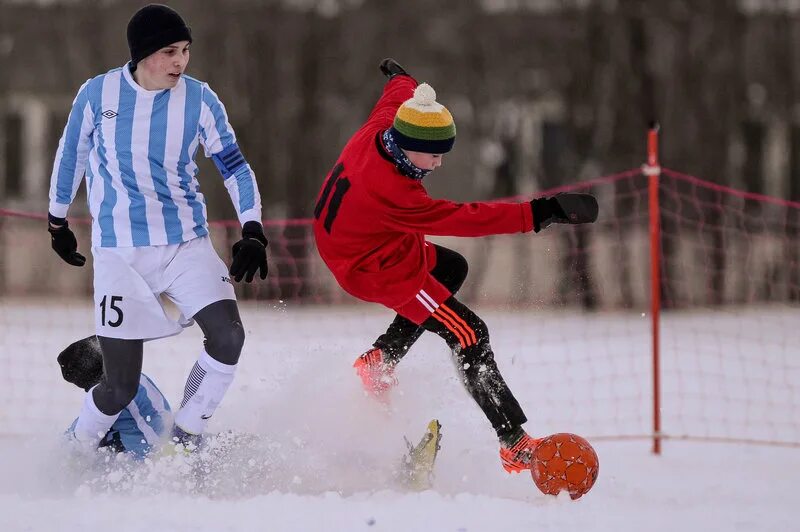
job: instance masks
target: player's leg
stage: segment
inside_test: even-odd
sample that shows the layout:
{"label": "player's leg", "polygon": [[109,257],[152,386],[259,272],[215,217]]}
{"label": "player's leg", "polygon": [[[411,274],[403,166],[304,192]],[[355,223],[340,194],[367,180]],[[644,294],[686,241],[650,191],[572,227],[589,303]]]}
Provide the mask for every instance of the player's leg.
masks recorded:
{"label": "player's leg", "polygon": [[435,333],[444,339],[452,350],[458,370],[467,389],[486,416],[501,439],[516,431],[527,420],[521,408],[508,387],[498,369],[490,343],[488,328],[481,318],[455,298],[451,296],[441,303],[434,306],[434,313],[422,324],[425,329]]}
{"label": "player's leg", "polygon": [[174,334],[180,331],[180,327],[166,315],[148,277],[150,272],[158,269],[160,251],[156,248],[108,248],[94,247],[92,251],[94,258],[94,285],[95,325],[103,360],[103,375],[99,384],[87,392],[81,412],[75,425],[75,439],[94,448],[113,424],[121,411],[133,400],[138,389],[142,363],[143,339],[156,338]]}
{"label": "player's leg", "polygon": [[430,272],[432,276],[446,287],[452,294],[456,294],[463,284],[468,273],[468,264],[466,259],[460,254],[448,248],[438,245],[433,244],[435,251],[436,262]]}
{"label": "player's leg", "polygon": [[194,317],[204,334],[205,351],[217,362],[228,365],[237,365],[245,339],[245,334],[239,313],[237,302],[231,299],[227,299],[214,302],[199,311]]}
{"label": "player's leg", "polygon": [[205,338],[205,348],[200,354],[187,379],[180,408],[175,417],[175,424],[186,433],[196,435],[201,434],[232,383],[245,337],[236,302],[232,300],[221,300],[208,305],[193,316],[203,331]]}
{"label": "player's leg", "polygon": [[528,420],[498,369],[490,343],[489,331],[484,321],[454,297],[450,296],[442,302],[428,301],[434,311],[423,323],[424,328],[442,337],[451,347],[457,368],[467,390],[481,409],[494,428],[501,443],[501,460],[506,471],[518,471],[530,467],[530,455],[537,441],[526,434],[521,426]]}
{"label": "player's leg", "polygon": [[119,414],[133,399],[137,393],[142,364],[143,344],[142,340],[132,340],[98,337],[103,359],[103,375],[98,384],[89,390],[85,397],[84,403],[74,429],[75,438],[79,441],[95,447],[105,435],[116,420]]}
{"label": "player's leg", "polygon": [[[377,339],[373,346],[382,350],[384,354],[384,359],[388,364],[396,365],[423,333],[425,329],[407,318],[397,314],[385,333]],[[455,294],[461,287],[468,273],[468,264],[465,258],[457,252],[438,245],[433,245],[435,252],[435,264],[430,272],[432,276],[449,290],[451,294]]]}
{"label": "player's leg", "polygon": [[[372,393],[381,394],[391,388],[396,382],[394,375],[394,368],[420,337],[426,329],[398,313],[385,332],[374,343],[372,348],[357,358],[354,365],[365,389]],[[467,260],[459,253],[439,245],[429,244],[433,252],[429,254],[429,262],[435,263],[429,273],[452,293],[458,292],[465,279],[468,271]]]}
{"label": "player's leg", "polygon": [[103,376],[97,386],[93,388],[92,394],[95,403],[100,411],[108,415],[117,414],[131,402],[137,393],[141,374],[143,355],[143,341],[102,337],[98,336],[103,362]]}
{"label": "player's leg", "polygon": [[[93,336],[77,341],[71,344],[59,354],[57,358],[64,380],[73,384],[88,392],[100,382],[103,377],[103,366],[102,355],[97,337]],[[80,417],[73,423],[68,432],[75,436],[75,428],[81,420],[80,441],[93,439],[93,434],[102,431],[106,421],[106,414],[100,416],[96,414],[97,409],[91,394],[87,393],[84,399],[84,407]]]}
{"label": "player's leg", "polygon": [[168,287],[164,293],[173,300],[184,315],[192,318],[200,325],[205,337],[204,346],[187,378],[180,408],[174,417],[178,437],[189,440],[198,440],[187,436],[196,436],[203,433],[208,422],[225,395],[234,377],[245,336],[235,298],[235,294],[226,267],[212,247],[210,239],[206,236],[181,244],[175,256],[164,272],[164,280]]}

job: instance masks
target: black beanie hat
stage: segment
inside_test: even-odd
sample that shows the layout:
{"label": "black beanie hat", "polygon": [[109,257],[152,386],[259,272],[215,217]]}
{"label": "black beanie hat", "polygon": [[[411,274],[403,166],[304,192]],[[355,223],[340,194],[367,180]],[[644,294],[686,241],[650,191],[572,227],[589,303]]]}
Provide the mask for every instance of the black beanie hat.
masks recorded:
{"label": "black beanie hat", "polygon": [[103,374],[102,353],[97,336],[92,336],[73,343],[58,355],[57,359],[64,379],[87,391],[99,382]]}
{"label": "black beanie hat", "polygon": [[142,8],[133,15],[128,24],[127,31],[127,38],[132,60],[131,69],[135,70],[138,62],[164,47],[176,42],[186,40],[192,42],[191,31],[179,14],[168,6],[157,4],[151,4]]}

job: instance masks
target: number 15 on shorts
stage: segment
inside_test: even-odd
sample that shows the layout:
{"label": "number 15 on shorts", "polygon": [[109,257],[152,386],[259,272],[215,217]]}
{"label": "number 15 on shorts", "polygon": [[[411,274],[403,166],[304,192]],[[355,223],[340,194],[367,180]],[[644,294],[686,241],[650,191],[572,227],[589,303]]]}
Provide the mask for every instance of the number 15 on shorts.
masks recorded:
{"label": "number 15 on shorts", "polygon": [[118,327],[122,324],[124,317],[122,309],[119,305],[123,300],[123,296],[110,296],[104,295],[100,303],[101,315],[101,322],[102,326]]}

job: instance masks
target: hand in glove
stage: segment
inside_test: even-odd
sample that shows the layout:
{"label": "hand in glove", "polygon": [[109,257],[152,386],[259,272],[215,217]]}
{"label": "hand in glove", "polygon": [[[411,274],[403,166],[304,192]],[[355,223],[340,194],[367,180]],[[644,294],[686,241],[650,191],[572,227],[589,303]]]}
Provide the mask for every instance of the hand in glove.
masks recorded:
{"label": "hand in glove", "polygon": [[268,271],[266,249],[268,243],[263,231],[261,224],[255,221],[249,221],[244,224],[242,231],[242,239],[235,243],[232,248],[233,260],[229,270],[232,277],[238,282],[244,278],[247,283],[252,281],[256,272],[259,271],[259,275],[262,280],[266,278]]}
{"label": "hand in glove", "polygon": [[86,260],[84,256],[77,252],[77,241],[75,235],[69,228],[69,224],[65,218],[58,218],[48,214],[48,231],[51,235],[51,245],[54,251],[66,262],[71,265],[80,267],[84,266]]}
{"label": "hand in glove", "polygon": [[599,207],[597,201],[592,195],[583,193],[561,193],[552,197],[535,199],[530,202],[533,215],[534,231],[538,232],[553,223],[575,224],[593,223],[597,220]]}
{"label": "hand in glove", "polygon": [[394,59],[390,58],[386,58],[381,62],[379,67],[381,72],[390,80],[397,75],[407,75],[407,73],[403,67],[397,63]]}

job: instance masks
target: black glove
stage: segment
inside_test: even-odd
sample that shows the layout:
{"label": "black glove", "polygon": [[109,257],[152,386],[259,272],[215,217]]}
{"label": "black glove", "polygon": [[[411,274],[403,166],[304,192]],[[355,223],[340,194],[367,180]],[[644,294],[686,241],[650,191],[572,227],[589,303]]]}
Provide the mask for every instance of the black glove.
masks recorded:
{"label": "black glove", "polygon": [[379,67],[381,72],[390,80],[394,77],[398,75],[407,75],[407,73],[403,67],[397,63],[394,59],[390,58],[386,58],[381,62]]}
{"label": "black glove", "polygon": [[72,343],[59,354],[57,358],[64,380],[73,384],[87,391],[99,382],[103,375],[103,366],[102,353],[97,336],[94,335]]}
{"label": "black glove", "polygon": [[535,199],[530,202],[532,208],[534,231],[538,232],[553,223],[575,224],[594,223],[598,216],[598,202],[592,195],[583,193],[561,193],[552,197]]}
{"label": "black glove", "polygon": [[80,267],[84,266],[86,260],[84,256],[77,252],[77,241],[73,233],[69,228],[68,221],[64,218],[59,218],[48,214],[48,231],[51,235],[51,245],[54,251],[66,262],[71,265]]}
{"label": "black glove", "polygon": [[232,248],[233,260],[229,271],[231,276],[238,282],[244,277],[245,281],[249,283],[253,280],[256,271],[260,271],[260,279],[265,279],[268,272],[266,249],[268,243],[263,231],[261,224],[255,221],[249,221],[244,224],[242,231],[242,239],[235,243]]}

